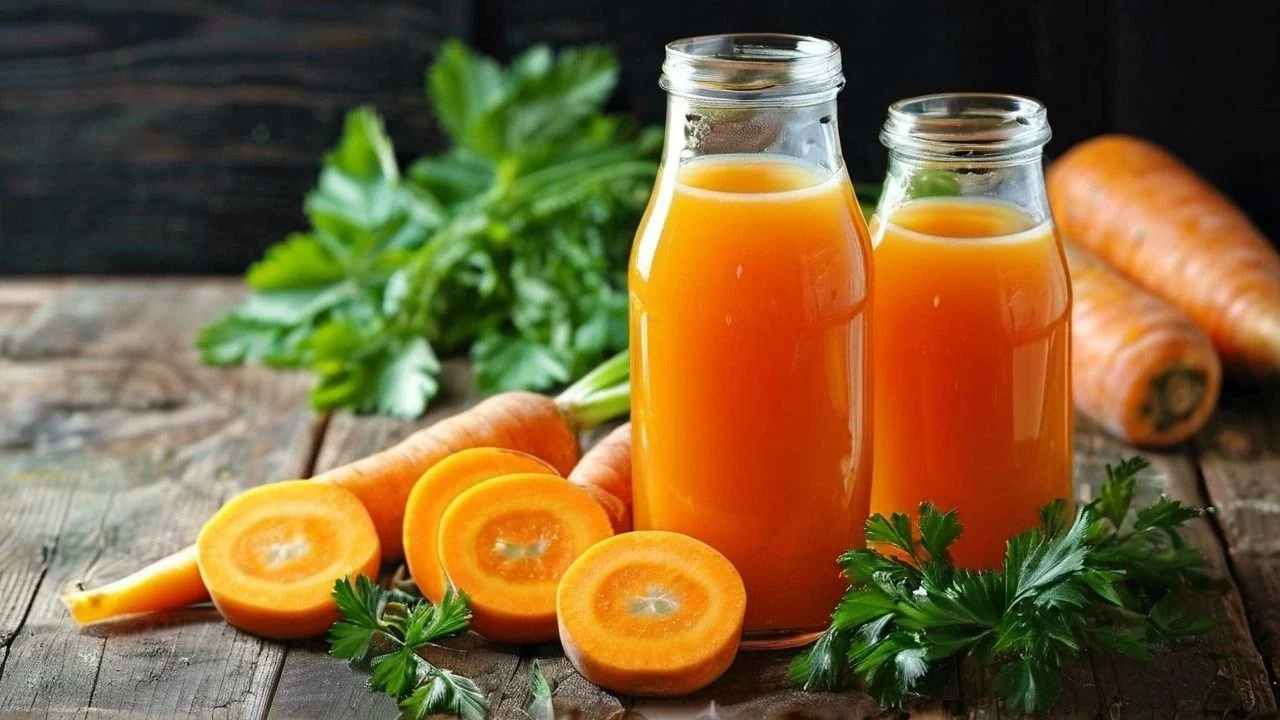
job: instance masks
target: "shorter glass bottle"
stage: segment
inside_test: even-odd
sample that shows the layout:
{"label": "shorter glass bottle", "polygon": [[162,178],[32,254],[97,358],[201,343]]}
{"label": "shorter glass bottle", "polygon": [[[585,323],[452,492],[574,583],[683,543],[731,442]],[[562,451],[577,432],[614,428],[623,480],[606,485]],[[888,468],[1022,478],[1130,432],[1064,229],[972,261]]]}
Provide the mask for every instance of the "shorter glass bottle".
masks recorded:
{"label": "shorter glass bottle", "polygon": [[720,35],[680,40],[668,45],[661,86],[670,93],[664,158],[646,215],[637,233],[629,272],[635,527],[680,532],[704,541],[728,557],[742,575],[747,593],[745,627],[751,648],[799,644],[825,625],[845,586],[834,559],[843,551],[862,544],[870,481],[870,411],[867,308],[870,289],[870,240],[840,153],[834,100],[843,83],[838,46],[823,39],[784,35]]}
{"label": "shorter glass bottle", "polygon": [[943,94],[906,99],[891,105],[881,136],[890,153],[888,176],[871,227],[876,273],[872,343],[876,405],[872,513],[914,513],[924,500],[944,509],[957,508],[966,530],[952,552],[957,563],[974,569],[999,565],[1007,538],[1038,524],[1038,508],[1054,499],[1072,499],[1071,290],[1064,254],[1053,225],[1043,181],[1042,148],[1051,135],[1043,104],[1029,98],[992,94]]}

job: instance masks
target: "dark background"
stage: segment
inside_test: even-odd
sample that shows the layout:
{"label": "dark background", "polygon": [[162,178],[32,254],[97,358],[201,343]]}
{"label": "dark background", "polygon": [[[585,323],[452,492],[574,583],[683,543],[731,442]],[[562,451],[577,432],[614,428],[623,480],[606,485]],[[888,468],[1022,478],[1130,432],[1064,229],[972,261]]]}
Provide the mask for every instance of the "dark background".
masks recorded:
{"label": "dark background", "polygon": [[439,147],[442,140],[421,95],[423,68],[443,40],[456,35],[503,60],[532,43],[606,42],[616,47],[625,68],[615,106],[660,123],[665,99],[656,84],[665,41],[689,34],[769,30],[826,35],[842,45],[848,85],[840,101],[845,156],[856,180],[876,180],[885,164],[876,133],[888,103],[900,97],[941,90],[995,90],[1030,94],[1047,102],[1055,135],[1051,155],[1088,136],[1112,130],[1135,133],[1164,143],[1237,200],[1272,237],[1280,238],[1280,126],[1280,4],[1273,2],[1180,2],[1165,0],[916,1],[896,0],[705,2],[698,0],[389,0],[385,2],[227,1],[0,0],[0,273],[237,273],[271,242],[303,224],[301,201],[349,106],[370,102],[383,113],[402,159]]}

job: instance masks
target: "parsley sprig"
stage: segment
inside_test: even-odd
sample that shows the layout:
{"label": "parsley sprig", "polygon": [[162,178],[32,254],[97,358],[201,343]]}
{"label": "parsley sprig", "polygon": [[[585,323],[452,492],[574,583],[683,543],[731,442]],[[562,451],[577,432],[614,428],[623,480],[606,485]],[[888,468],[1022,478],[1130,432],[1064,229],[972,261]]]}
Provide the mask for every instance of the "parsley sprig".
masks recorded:
{"label": "parsley sprig", "polygon": [[526,713],[531,720],[555,720],[555,711],[553,699],[553,687],[542,671],[540,662],[536,657],[531,664],[529,688],[530,698],[526,708]]}
{"label": "parsley sprig", "polygon": [[839,559],[851,586],[833,613],[831,627],[790,666],[793,680],[808,690],[837,690],[859,685],[883,705],[897,706],[922,693],[930,675],[942,661],[960,655],[994,670],[994,687],[1010,711],[1031,712],[1048,708],[1058,695],[1060,667],[1094,645],[1145,658],[1164,641],[1206,632],[1214,626],[1210,619],[1191,616],[1179,604],[1180,590],[1201,588],[1207,583],[1199,554],[1180,537],[1179,526],[1203,512],[1162,495],[1152,506],[1132,510],[1135,480],[1148,463],[1135,457],[1110,467],[1097,499],[1079,508],[1070,522],[1065,503],[1056,501],[1041,510],[1041,527],[1009,539],[1001,569],[974,571],[955,567],[947,550],[964,532],[957,513],[922,504],[915,527],[906,514],[875,515],[866,522],[867,542],[892,548],[894,556],[870,549],[848,551]]}
{"label": "parsley sprig", "polygon": [[310,227],[275,244],[247,271],[248,300],[205,327],[197,341],[204,362],[219,365],[259,362],[275,367],[309,369],[316,378],[310,401],[319,408],[345,408],[408,417],[420,415],[439,389],[440,354],[470,353],[481,390],[546,389],[565,385],[627,345],[626,258],[656,173],[661,131],[636,127],[628,118],[603,112],[620,70],[613,54],[600,47],[569,48],[557,53],[542,45],[529,49],[505,68],[455,41],[445,44],[426,74],[426,94],[439,125],[452,142],[447,150],[401,165],[381,118],[369,107],[349,111],[337,146],[325,156],[318,182],[303,204]]}
{"label": "parsley sprig", "polygon": [[450,589],[437,606],[415,595],[398,590],[386,590],[360,575],[353,584],[349,578],[336,581],[332,595],[343,617],[333,625],[329,633],[330,653],[370,672],[368,683],[371,690],[386,693],[399,703],[403,716],[416,720],[437,714],[453,715],[468,720],[483,720],[487,712],[487,703],[484,695],[472,680],[455,674],[428,661],[419,652],[439,640],[464,633],[469,627],[470,613],[466,594]]}

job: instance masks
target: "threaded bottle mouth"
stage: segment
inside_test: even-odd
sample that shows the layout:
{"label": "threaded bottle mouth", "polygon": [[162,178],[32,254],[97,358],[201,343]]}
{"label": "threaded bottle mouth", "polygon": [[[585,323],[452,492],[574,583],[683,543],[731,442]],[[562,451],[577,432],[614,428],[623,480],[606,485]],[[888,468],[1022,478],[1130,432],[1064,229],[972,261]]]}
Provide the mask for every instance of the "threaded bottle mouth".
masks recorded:
{"label": "threaded bottle mouth", "polygon": [[880,135],[881,142],[892,152],[919,159],[934,160],[977,158],[1008,160],[1023,155],[1038,157],[1041,148],[1052,137],[1045,106],[1037,100],[1019,95],[988,93],[944,93],[907,98],[892,104]]}
{"label": "threaded bottle mouth", "polygon": [[762,106],[815,104],[832,100],[844,85],[839,47],[832,41],[816,37],[784,34],[724,34],[685,38],[668,43],[660,85],[668,93],[709,104]]}

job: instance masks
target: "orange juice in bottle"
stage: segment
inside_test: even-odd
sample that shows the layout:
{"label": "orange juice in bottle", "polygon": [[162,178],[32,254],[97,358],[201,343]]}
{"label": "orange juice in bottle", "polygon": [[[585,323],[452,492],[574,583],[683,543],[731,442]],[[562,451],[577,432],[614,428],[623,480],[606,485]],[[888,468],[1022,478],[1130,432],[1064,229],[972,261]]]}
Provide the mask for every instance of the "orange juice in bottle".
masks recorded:
{"label": "orange juice in bottle", "polygon": [[890,150],[890,169],[884,196],[871,223],[876,273],[873,332],[875,460],[871,510],[878,513],[905,512],[914,516],[919,504],[928,500],[941,509],[958,508],[965,531],[951,552],[958,565],[995,568],[1002,561],[1006,539],[1038,524],[1038,508],[1055,499],[1072,499],[1072,408],[1070,388],[1070,285],[1062,248],[1055,233],[1044,192],[1040,154],[1049,133],[1043,106],[1031,99],[994,95],[944,95],[910,99],[893,105],[882,136]]}
{"label": "orange juice in bottle", "polygon": [[835,561],[841,551],[860,545],[870,491],[869,238],[839,152],[833,99],[842,83],[838,49],[828,41],[793,36],[739,35],[696,38],[670,44],[662,83],[671,95],[664,164],[634,246],[630,272],[635,527],[682,532],[703,540],[727,556],[741,573],[747,590],[745,629],[763,645],[787,645],[824,626],[845,585]]}

